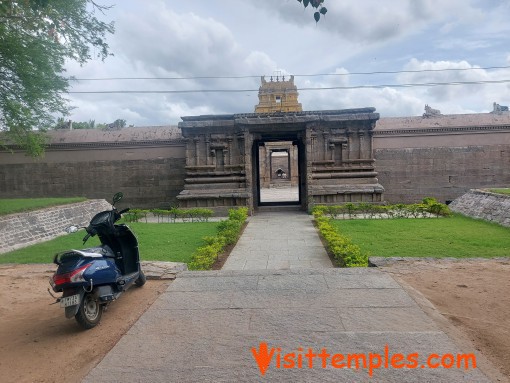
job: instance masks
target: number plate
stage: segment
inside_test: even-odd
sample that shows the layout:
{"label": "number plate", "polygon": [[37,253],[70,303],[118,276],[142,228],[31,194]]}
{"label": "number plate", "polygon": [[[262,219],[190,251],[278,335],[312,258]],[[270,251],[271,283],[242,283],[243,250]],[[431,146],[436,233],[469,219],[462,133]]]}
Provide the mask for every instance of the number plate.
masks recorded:
{"label": "number plate", "polygon": [[64,308],[67,307],[77,305],[80,303],[80,294],[76,294],[76,295],[69,296],[61,298],[60,305],[60,307]]}

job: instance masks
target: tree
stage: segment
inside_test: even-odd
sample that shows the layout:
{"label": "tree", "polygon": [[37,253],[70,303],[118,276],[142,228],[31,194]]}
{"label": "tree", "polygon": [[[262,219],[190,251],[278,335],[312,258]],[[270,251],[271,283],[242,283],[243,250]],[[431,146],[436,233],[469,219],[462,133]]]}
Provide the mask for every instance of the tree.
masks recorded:
{"label": "tree", "polygon": [[327,8],[323,6],[324,0],[299,0],[297,1],[303,4],[306,9],[308,5],[310,5],[314,8],[319,10],[315,12],[314,13],[314,18],[316,22],[317,23],[320,19],[322,14],[324,16],[327,12]]}
{"label": "tree", "polygon": [[92,58],[91,49],[103,61],[109,54],[109,47],[105,39],[106,35],[114,32],[113,23],[106,23],[96,17],[98,11],[102,13],[111,7],[99,5],[93,0],[0,0],[0,131],[5,131],[9,141],[21,146],[32,156],[41,155],[44,149],[44,139],[43,131],[55,125],[54,115],[67,115],[71,108],[67,99],[63,96],[68,90],[69,80],[65,75],[65,62],[70,59],[83,64]]}

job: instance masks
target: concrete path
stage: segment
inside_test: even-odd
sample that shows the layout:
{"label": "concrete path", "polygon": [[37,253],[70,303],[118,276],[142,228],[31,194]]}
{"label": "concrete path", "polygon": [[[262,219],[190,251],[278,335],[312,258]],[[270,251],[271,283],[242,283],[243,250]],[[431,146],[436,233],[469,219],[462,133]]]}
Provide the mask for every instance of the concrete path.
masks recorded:
{"label": "concrete path", "polygon": [[327,268],[333,267],[309,215],[304,213],[291,211],[292,212],[270,212],[258,213],[251,218],[243,234],[224,265],[222,270],[249,270],[264,269]]}
{"label": "concrete path", "polygon": [[[373,268],[333,269],[307,214],[295,213],[261,213],[252,217],[241,239],[225,265],[225,270],[204,272],[181,272],[169,287],[85,379],[86,383],[109,382],[405,382],[491,382],[479,369],[429,368],[426,362],[430,354],[446,355],[447,364],[461,351],[391,276]],[[432,360],[434,365],[442,360],[438,357]],[[414,368],[397,368],[405,364]],[[475,350],[462,350],[470,354]]]}

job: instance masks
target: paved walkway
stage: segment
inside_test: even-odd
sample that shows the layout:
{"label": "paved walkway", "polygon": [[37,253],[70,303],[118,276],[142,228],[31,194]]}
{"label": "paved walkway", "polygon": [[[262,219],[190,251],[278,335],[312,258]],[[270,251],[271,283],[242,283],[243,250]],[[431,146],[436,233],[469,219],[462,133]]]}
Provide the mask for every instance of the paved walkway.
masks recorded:
{"label": "paved walkway", "polygon": [[[426,367],[427,357],[431,354],[455,356],[461,351],[392,277],[374,268],[341,269],[324,267],[312,269],[293,269],[294,258],[327,257],[317,244],[309,218],[303,214],[284,214],[266,213],[252,217],[235,253],[232,265],[243,269],[200,272],[183,272],[142,316],[128,332],[84,380],[88,383],[107,382],[398,382],[491,382],[479,369],[431,368]],[[340,368],[347,361],[334,354],[361,354],[358,369],[354,359],[350,368]],[[413,363],[416,358],[416,368],[394,368],[391,364]],[[265,269],[272,263],[285,266],[286,270]],[[266,369],[263,377],[255,356]],[[272,260],[276,253],[290,259]],[[461,350],[470,354],[476,350]],[[363,357],[367,364],[363,368]],[[403,360],[397,354],[404,354]],[[246,270],[253,266],[256,270]]]}
{"label": "paved walkway", "polygon": [[245,231],[227,260],[222,269],[227,270],[286,269],[305,268],[329,268],[333,267],[309,215],[297,212],[268,212],[266,213],[259,213],[251,217]]}

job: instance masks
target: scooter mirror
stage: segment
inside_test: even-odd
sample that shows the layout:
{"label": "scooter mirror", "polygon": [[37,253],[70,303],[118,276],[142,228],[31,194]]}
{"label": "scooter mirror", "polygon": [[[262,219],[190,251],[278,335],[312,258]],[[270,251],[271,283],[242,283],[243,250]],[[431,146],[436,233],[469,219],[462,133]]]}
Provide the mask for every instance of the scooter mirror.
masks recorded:
{"label": "scooter mirror", "polygon": [[115,205],[118,202],[123,198],[123,194],[122,192],[118,192],[114,195],[113,200],[113,204],[111,205]]}
{"label": "scooter mirror", "polygon": [[74,226],[70,226],[65,229],[66,232],[70,234],[73,233],[77,232],[79,229],[78,227],[73,225]]}

